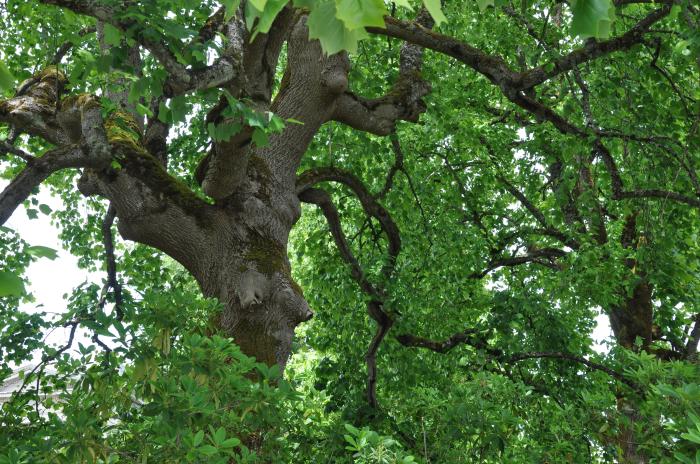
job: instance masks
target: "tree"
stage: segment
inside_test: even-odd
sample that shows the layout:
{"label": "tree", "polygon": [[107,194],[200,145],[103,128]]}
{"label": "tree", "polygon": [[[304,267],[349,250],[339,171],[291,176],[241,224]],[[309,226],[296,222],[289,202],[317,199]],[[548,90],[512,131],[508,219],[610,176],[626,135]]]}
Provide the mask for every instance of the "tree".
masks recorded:
{"label": "tree", "polygon": [[[697,377],[695,361],[699,336],[697,234],[700,187],[695,168],[699,151],[700,10],[689,1],[576,0],[569,3],[484,1],[441,7],[430,0],[414,12],[404,0],[390,10],[380,1],[249,1],[245,2],[44,0],[6,3],[1,77],[9,95],[0,102],[0,121],[7,127],[1,148],[11,182],[0,195],[0,224],[43,183],[50,183],[71,206],[79,200],[70,180],[78,169],[77,189],[105,219],[81,226],[74,211],[59,214],[69,246],[90,265],[100,258],[94,241],[102,241],[108,278],[103,289],[87,288],[74,294],[74,313],[56,323],[71,327],[69,345],[44,353],[45,362],[64,358],[78,326],[90,329],[104,366],[131,359],[135,379],[156,381],[155,355],[115,350],[98,337],[138,335],[144,323],[161,355],[168,356],[174,340],[179,350],[169,358],[174,373],[208,340],[207,352],[222,365],[236,358],[248,392],[257,377],[275,378],[274,365],[284,370],[292,352],[295,328],[318,313],[311,338],[338,354],[357,350],[327,338],[336,333],[347,343],[359,328],[338,311],[363,304],[377,328],[365,354],[367,369],[365,394],[370,416],[378,414],[378,351],[421,359],[428,355],[411,349],[395,354],[399,345],[444,353],[465,349],[460,365],[553,398],[563,391],[566,406],[583,407],[576,389],[595,391],[606,406],[583,427],[585,440],[532,459],[583,459],[583,452],[629,463],[686,454],[664,430],[663,416],[681,417]],[[22,331],[2,344],[18,363],[39,345],[38,329],[50,322],[12,310],[22,293],[10,288],[37,249],[19,248],[8,237],[4,281],[9,306],[4,325]],[[616,345],[608,359],[591,359],[589,329],[596,307],[609,317]],[[529,460],[499,434],[479,430],[478,458]],[[187,277],[143,247],[124,247],[119,259],[111,232],[115,219],[121,238],[160,251],[184,267],[208,301],[197,295]],[[256,424],[238,432],[248,449],[263,450],[258,434],[268,425]],[[221,341],[229,338],[260,363],[254,376],[247,358]],[[659,407],[662,395],[676,395],[677,409]],[[436,367],[452,370],[456,360],[430,358]],[[228,435],[210,430],[215,451]],[[655,362],[664,388],[648,378]],[[294,272],[310,296],[293,279],[289,256],[299,265]],[[443,446],[434,459],[455,462]],[[326,246],[329,229],[341,260]],[[125,289],[117,274],[118,259],[128,282]],[[188,438],[195,450],[203,440],[195,432]],[[178,299],[154,295],[178,288]],[[383,374],[387,391],[398,373]],[[325,390],[336,381],[317,373]],[[331,355],[332,373],[344,370]],[[164,321],[146,315],[149,304]],[[175,308],[194,320],[179,321]],[[421,450],[414,440],[404,437],[407,446]],[[151,291],[141,302],[132,293]],[[431,460],[426,444],[418,454]],[[26,78],[16,89],[13,75]]]}

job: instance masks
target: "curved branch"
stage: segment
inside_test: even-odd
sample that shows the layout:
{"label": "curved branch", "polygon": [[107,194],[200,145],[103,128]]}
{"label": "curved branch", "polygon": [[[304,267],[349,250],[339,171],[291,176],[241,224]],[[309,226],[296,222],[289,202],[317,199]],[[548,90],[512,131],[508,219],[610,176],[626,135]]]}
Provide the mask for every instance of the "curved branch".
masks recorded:
{"label": "curved branch", "polygon": [[[544,248],[530,251],[525,255],[521,256],[516,256],[504,258],[497,258],[490,261],[485,270],[470,275],[471,278],[480,279],[497,269],[503,267],[514,267],[522,264],[531,263],[539,264],[558,271],[562,269],[554,260],[559,257],[563,257],[567,255],[565,251],[553,248]],[[539,258],[547,258],[547,260],[543,260]]]}
{"label": "curved branch", "polygon": [[355,194],[359,200],[366,214],[377,219],[386,235],[388,240],[388,252],[389,258],[382,270],[384,277],[388,279],[393,271],[396,258],[400,251],[401,246],[400,233],[398,228],[385,208],[371,195],[369,191],[359,178],[352,173],[335,167],[322,167],[308,170],[302,173],[297,179],[296,187],[298,194],[303,192],[320,182],[333,181],[341,183],[349,187]]}
{"label": "curved branch", "polygon": [[346,237],[342,230],[338,212],[329,194],[323,190],[315,188],[308,188],[299,194],[299,199],[304,202],[314,204],[320,207],[329,225],[331,233],[343,259],[350,267],[352,277],[353,277],[363,291],[374,298],[381,298],[382,296],[379,290],[371,283],[367,279],[358,261],[351,250]]}
{"label": "curved branch", "polygon": [[443,341],[437,341],[408,334],[403,334],[396,337],[403,346],[423,348],[440,353],[446,353],[458,345],[463,344],[483,350],[492,356],[498,361],[504,363],[516,363],[522,360],[547,358],[567,360],[582,364],[591,369],[597,370],[605,373],[639,393],[643,392],[641,386],[625,377],[622,373],[603,365],[572,354],[561,352],[526,352],[509,355],[505,354],[499,349],[490,348],[486,339],[483,335],[477,336],[479,332],[474,329],[468,329],[463,332],[458,333]]}
{"label": "curved branch", "polygon": [[377,218],[389,240],[389,260],[382,269],[382,273],[386,279],[390,278],[400,247],[400,238],[398,229],[388,213],[369,192],[360,179],[349,172],[334,168],[318,168],[304,172],[297,180],[298,197],[302,201],[319,205],[328,222],[333,236],[343,258],[350,266],[352,275],[365,293],[373,298],[367,303],[368,314],[377,324],[376,332],[368,348],[365,358],[368,371],[366,392],[368,404],[374,408],[378,407],[376,392],[377,374],[377,352],[382,342],[393,325],[394,321],[383,309],[384,292],[370,283],[365,276],[358,261],[353,255],[342,229],[338,213],[328,193],[311,186],[323,181],[335,181],[348,185],[359,199],[367,215]]}
{"label": "curved branch", "polygon": [[66,168],[91,167],[105,167],[105,162],[85,155],[81,147],[75,145],[51,150],[41,157],[35,158],[22,170],[0,194],[0,225],[4,224],[22,202],[26,200],[35,189],[53,173]]}

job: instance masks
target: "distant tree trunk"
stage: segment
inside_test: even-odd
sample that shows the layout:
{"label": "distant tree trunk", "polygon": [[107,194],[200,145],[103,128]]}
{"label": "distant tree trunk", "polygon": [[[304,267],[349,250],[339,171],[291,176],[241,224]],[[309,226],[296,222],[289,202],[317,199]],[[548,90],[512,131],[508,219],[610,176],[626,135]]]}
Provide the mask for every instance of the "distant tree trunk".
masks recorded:
{"label": "distant tree trunk", "polygon": [[[646,280],[644,273],[637,269],[637,262],[633,259],[627,259],[625,264],[632,274],[632,277],[638,279],[633,285],[631,295],[627,294],[623,297],[621,303],[612,307],[609,311],[610,324],[617,343],[627,349],[636,351],[648,349],[652,341],[653,318],[652,287]],[[648,458],[639,449],[639,441],[635,433],[635,423],[641,418],[634,398],[620,394],[617,399],[617,407],[627,423],[622,426],[620,432],[616,438],[616,444],[620,450],[620,459],[623,464],[644,464],[648,462]],[[636,212],[628,216],[622,233],[621,242],[624,248],[636,249],[640,240],[636,224]]]}

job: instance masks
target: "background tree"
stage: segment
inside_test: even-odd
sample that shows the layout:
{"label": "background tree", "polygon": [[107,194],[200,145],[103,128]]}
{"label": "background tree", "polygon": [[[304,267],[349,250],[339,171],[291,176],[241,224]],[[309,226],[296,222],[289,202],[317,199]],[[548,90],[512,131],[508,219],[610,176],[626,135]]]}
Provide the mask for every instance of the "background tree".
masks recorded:
{"label": "background tree", "polygon": [[[0,101],[5,172],[12,182],[0,193],[0,223],[45,183],[65,199],[67,210],[54,213],[68,249],[80,256],[86,268],[105,261],[105,287],[85,285],[70,296],[69,313],[57,320],[16,311],[18,300],[24,298],[18,278],[31,258],[51,253],[23,243],[15,231],[3,230],[3,373],[43,347],[42,363],[28,376],[13,401],[3,406],[8,460],[156,461],[213,459],[329,462],[348,458],[341,441],[342,424],[369,425],[399,439],[406,449],[426,462],[693,462],[700,436],[697,348],[699,338],[697,229],[700,186],[694,165],[698,162],[700,10],[689,1],[480,2],[444,5],[377,1],[242,2],[45,0],[5,3],[1,79],[8,97]],[[394,439],[348,425],[348,443],[357,460],[407,459]],[[590,330],[599,311],[609,317],[616,344],[606,357],[591,352]],[[70,328],[68,344],[54,349],[41,343],[42,332],[63,325]],[[61,415],[40,413],[41,392],[63,390]],[[89,330],[93,344],[69,357],[78,327]],[[317,316],[302,330],[304,343],[294,343],[294,328]],[[300,395],[278,378],[296,350],[286,376]],[[115,246],[112,225],[129,241]],[[88,218],[81,217],[75,205],[87,201]],[[57,375],[45,375],[45,364],[57,364]],[[365,356],[367,373],[356,368]]]}

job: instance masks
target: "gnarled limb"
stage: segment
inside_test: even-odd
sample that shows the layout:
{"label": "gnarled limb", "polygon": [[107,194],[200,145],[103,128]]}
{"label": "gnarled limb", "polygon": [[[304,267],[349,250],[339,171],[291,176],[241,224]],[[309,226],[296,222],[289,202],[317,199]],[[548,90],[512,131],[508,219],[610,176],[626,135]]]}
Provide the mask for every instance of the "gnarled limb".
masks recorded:
{"label": "gnarled limb", "polygon": [[[420,77],[423,59],[423,47],[417,44],[407,42],[402,45],[400,53],[399,75],[391,90],[386,95],[379,98],[369,99],[347,91],[340,97],[331,118],[336,121],[346,124],[356,129],[382,136],[388,135],[394,132],[398,121],[417,122],[419,117],[426,109],[425,105],[421,99],[431,91],[431,85]],[[424,7],[418,13],[415,23],[428,30],[432,28],[434,24],[432,17]]]}

